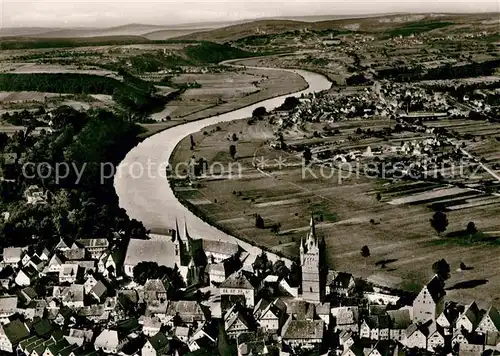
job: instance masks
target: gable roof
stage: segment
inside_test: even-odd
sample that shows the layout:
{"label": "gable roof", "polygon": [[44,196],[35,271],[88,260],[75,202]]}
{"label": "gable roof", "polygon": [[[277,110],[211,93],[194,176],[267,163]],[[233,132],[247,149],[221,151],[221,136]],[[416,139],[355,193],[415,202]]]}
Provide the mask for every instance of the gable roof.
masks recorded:
{"label": "gable roof", "polygon": [[487,317],[489,317],[493,323],[498,332],[499,330],[500,332],[500,314],[496,308],[492,306],[491,306],[485,314],[481,322]]}
{"label": "gable roof", "polygon": [[63,263],[61,259],[59,258],[57,254],[54,254],[51,258],[48,264],[50,266],[58,265],[62,265]]}
{"label": "gable roof", "polygon": [[202,239],[202,247],[205,253],[214,253],[226,255],[233,255],[237,253],[239,249],[238,245],[225,241]]}
{"label": "gable roof", "polygon": [[339,272],[335,278],[331,283],[333,287],[339,288],[348,289],[350,284],[353,279],[352,275],[350,273],[340,272]]}
{"label": "gable roof", "polygon": [[139,239],[131,239],[128,245],[124,264],[134,266],[143,261],[156,262],[159,266],[174,267],[178,258],[176,258],[174,243],[168,239],[143,240]]}
{"label": "gable roof", "polygon": [[45,337],[49,335],[50,335],[53,330],[53,326],[51,322],[47,319],[44,318],[39,320],[32,325],[33,329],[36,334],[41,337]]}
{"label": "gable roof", "polygon": [[115,330],[104,329],[97,337],[94,343],[97,347],[113,348],[117,346],[118,346],[119,342],[118,336],[118,332]]}
{"label": "gable roof", "polygon": [[93,248],[97,247],[101,248],[105,248],[109,246],[109,241],[105,238],[92,238],[88,239],[78,239],[76,242],[83,246],[85,248]]}
{"label": "gable roof", "polygon": [[85,249],[80,247],[75,244],[73,244],[70,249],[65,250],[61,250],[64,257],[68,260],[80,260],[85,259]]}
{"label": "gable roof", "polygon": [[331,308],[330,306],[330,302],[322,302],[324,303],[319,303],[315,304],[315,310],[317,315],[329,315],[330,313]]}
{"label": "gable roof", "polygon": [[480,310],[474,300],[473,302],[469,304],[461,315],[460,317],[464,317],[468,319],[474,327],[478,324],[480,315]]}
{"label": "gable roof", "polygon": [[167,293],[167,291],[164,284],[162,280],[158,279],[148,279],[145,284],[144,287],[144,291],[149,291],[161,293]]}
{"label": "gable roof", "polygon": [[94,294],[96,297],[100,298],[107,292],[107,288],[106,287],[102,281],[98,281],[91,290],[90,292]]}
{"label": "gable roof", "polygon": [[28,266],[23,268],[21,271],[22,272],[30,279],[32,279],[38,275],[38,271],[32,266],[30,265]]}
{"label": "gable roof", "polygon": [[436,303],[441,299],[443,298],[446,293],[444,289],[444,285],[441,279],[436,275],[429,281],[429,283],[424,287],[426,287],[430,295],[435,303]]}
{"label": "gable roof", "polygon": [[157,351],[161,350],[169,346],[169,341],[167,337],[164,333],[160,332],[157,333],[157,334],[152,337],[148,340],[152,347]]}
{"label": "gable roof", "polygon": [[12,344],[16,344],[18,343],[29,336],[29,331],[25,324],[19,320],[15,320],[3,326],[4,332],[7,337]]}
{"label": "gable roof", "polygon": [[290,317],[287,321],[283,327],[282,334],[283,339],[323,339],[324,325],[324,320],[294,320]]}
{"label": "gable roof", "polygon": [[69,249],[69,247],[62,238],[61,238],[57,245],[55,246],[55,250],[60,250]]}
{"label": "gable roof", "polygon": [[407,339],[408,338],[413,334],[416,332],[421,332],[416,323],[412,323],[405,331],[405,335]]}
{"label": "gable roof", "polygon": [[244,314],[239,311],[235,313],[225,321],[225,327],[226,331],[230,329],[235,323],[236,321],[240,321],[245,327],[248,331],[250,328],[250,322]]}
{"label": "gable roof", "polygon": [[253,312],[254,316],[256,319],[265,314],[271,304],[271,303],[266,300],[263,298],[261,298],[255,306]]}
{"label": "gable roof", "polygon": [[337,325],[347,325],[354,324],[358,322],[359,314],[359,308],[356,306],[351,306],[347,307],[342,307],[332,308],[332,314],[336,319]]}
{"label": "gable roof", "polygon": [[175,316],[178,312],[183,318],[187,315],[205,315],[201,306],[197,301],[191,301],[183,300],[181,301],[170,301],[167,308],[166,313],[170,316]]}
{"label": "gable roof", "polygon": [[68,346],[69,346],[69,342],[64,338],[59,340],[56,343],[49,346],[48,347],[48,348],[53,355],[56,355],[62,350]]}
{"label": "gable roof", "polygon": [[241,271],[238,271],[229,276],[220,286],[220,288],[226,288],[247,289],[255,289],[250,280],[246,275],[246,274]]}

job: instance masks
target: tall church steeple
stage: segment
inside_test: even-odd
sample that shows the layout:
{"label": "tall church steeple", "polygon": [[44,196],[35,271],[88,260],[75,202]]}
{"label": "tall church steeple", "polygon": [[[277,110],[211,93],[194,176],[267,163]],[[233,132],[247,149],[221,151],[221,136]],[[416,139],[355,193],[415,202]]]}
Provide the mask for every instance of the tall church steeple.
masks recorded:
{"label": "tall church steeple", "polygon": [[310,227],[305,240],[305,246],[303,239],[301,239],[300,252],[300,256],[302,275],[302,299],[313,302],[319,302],[321,294],[320,289],[320,247],[316,233],[314,217],[311,215],[310,223]]}
{"label": "tall church steeple", "polygon": [[310,223],[310,228],[306,238],[306,244],[307,252],[310,253],[314,252],[319,248],[318,244],[318,240],[316,235],[316,231],[314,218],[315,217],[311,216]]}
{"label": "tall church steeple", "polygon": [[192,240],[188,232],[187,223],[185,216],[184,219],[184,236],[186,240],[185,242],[186,244],[186,249],[189,253],[191,246],[191,240]]}
{"label": "tall church steeple", "polygon": [[172,235],[172,241],[176,242],[175,241],[180,239],[180,231],[177,218],[175,220],[175,230],[173,234]]}

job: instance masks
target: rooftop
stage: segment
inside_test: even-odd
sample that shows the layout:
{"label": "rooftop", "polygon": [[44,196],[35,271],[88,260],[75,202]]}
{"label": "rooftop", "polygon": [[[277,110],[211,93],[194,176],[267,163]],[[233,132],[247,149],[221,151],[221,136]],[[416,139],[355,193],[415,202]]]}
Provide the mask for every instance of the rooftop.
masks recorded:
{"label": "rooftop", "polygon": [[254,287],[250,281],[245,275],[245,274],[240,271],[238,271],[229,276],[220,286],[220,288],[227,288],[248,289],[254,289]]}
{"label": "rooftop", "polygon": [[324,322],[321,320],[292,320],[290,319],[284,324],[282,334],[284,339],[322,339],[324,330]]}
{"label": "rooftop", "polygon": [[162,265],[168,267],[174,267],[176,263],[174,244],[168,239],[166,238],[162,240],[149,240],[131,239],[128,246],[124,264],[134,266],[143,261],[155,262],[159,265]]}
{"label": "rooftop", "polygon": [[239,249],[238,245],[224,241],[211,240],[203,239],[202,241],[202,245],[203,249],[205,252],[222,254],[227,255],[233,255],[237,253]]}

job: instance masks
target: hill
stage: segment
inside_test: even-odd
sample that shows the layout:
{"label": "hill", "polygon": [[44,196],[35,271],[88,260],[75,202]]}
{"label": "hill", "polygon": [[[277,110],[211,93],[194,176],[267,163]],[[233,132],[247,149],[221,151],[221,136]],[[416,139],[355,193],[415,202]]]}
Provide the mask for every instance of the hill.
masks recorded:
{"label": "hill", "polygon": [[202,32],[198,32],[175,38],[178,39],[188,39],[201,41],[206,40],[221,42],[231,41],[246,37],[253,35],[266,34],[273,34],[305,28],[310,24],[306,22],[286,20],[257,20],[259,21],[254,21],[225,27]]}
{"label": "hill", "polygon": [[164,29],[147,33],[142,35],[144,37],[150,40],[164,40],[188,35],[194,33],[212,30],[210,29],[202,30],[195,28],[192,29]]}
{"label": "hill", "polygon": [[34,27],[22,27],[20,28],[0,28],[0,37],[7,37],[30,36],[34,36],[49,32],[57,31],[61,29],[57,28]]}
{"label": "hill", "polygon": [[[467,26],[477,26],[486,27],[499,26],[493,21],[498,19],[498,14],[480,13],[482,14],[397,14],[373,16],[362,18],[343,18],[312,22],[304,21],[282,20],[261,20],[219,28],[208,31],[199,32],[177,37],[179,39],[203,40],[221,42],[228,42],[251,36],[266,35],[275,34],[299,30],[320,31],[331,29],[339,29],[357,31],[380,33],[392,33],[397,34],[399,30],[405,33],[404,29],[410,24],[414,27],[419,28],[419,31],[423,31],[422,26],[417,25],[421,22],[426,23],[429,30],[446,27],[455,24],[462,27]],[[441,25],[429,25],[431,23],[441,23]]]}
{"label": "hill", "polygon": [[145,36],[151,39],[165,39],[177,36],[180,36],[195,32],[201,31],[205,29],[214,29],[216,26],[207,27],[206,25],[191,25],[190,27],[180,26],[160,25],[138,24],[127,24],[127,25],[105,28],[90,28],[86,27],[78,28],[56,28],[34,27],[6,28],[0,29],[0,37],[14,37],[35,36],[39,38],[72,38],[95,37],[133,36]]}

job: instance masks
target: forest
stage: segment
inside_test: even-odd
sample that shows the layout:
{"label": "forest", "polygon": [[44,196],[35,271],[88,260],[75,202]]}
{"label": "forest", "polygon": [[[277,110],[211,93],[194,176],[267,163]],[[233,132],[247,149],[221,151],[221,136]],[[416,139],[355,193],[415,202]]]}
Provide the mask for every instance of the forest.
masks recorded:
{"label": "forest", "polygon": [[[20,131],[10,137],[3,135],[0,139],[0,149],[3,158],[0,164],[5,180],[0,181],[0,211],[9,213],[9,218],[0,220],[0,246],[26,246],[36,239],[39,244],[50,247],[57,243],[61,237],[73,241],[78,238],[91,237],[115,238],[124,236],[139,238],[145,238],[146,230],[140,222],[129,219],[125,211],[119,207],[117,198],[113,185],[113,178],[102,179],[101,169],[103,165],[116,167],[130,149],[138,143],[137,135],[141,132],[141,128],[125,118],[107,111],[98,111],[80,112],[64,106],[54,110],[52,117],[52,132],[42,131],[39,136],[32,135],[32,130]],[[46,202],[38,204],[27,204],[25,195],[28,188],[35,186],[46,192]],[[6,154],[14,155],[15,160],[5,160]],[[62,171],[63,166],[76,168]]]}
{"label": "forest", "polygon": [[158,107],[163,106],[169,98],[155,94],[154,85],[131,75],[124,71],[121,71],[123,82],[116,79],[97,75],[68,73],[60,74],[35,73],[31,74],[20,74],[4,73],[0,74],[0,91],[33,91],[78,94],[102,94],[113,95],[113,99],[121,105],[133,112],[144,113],[149,113]]}

